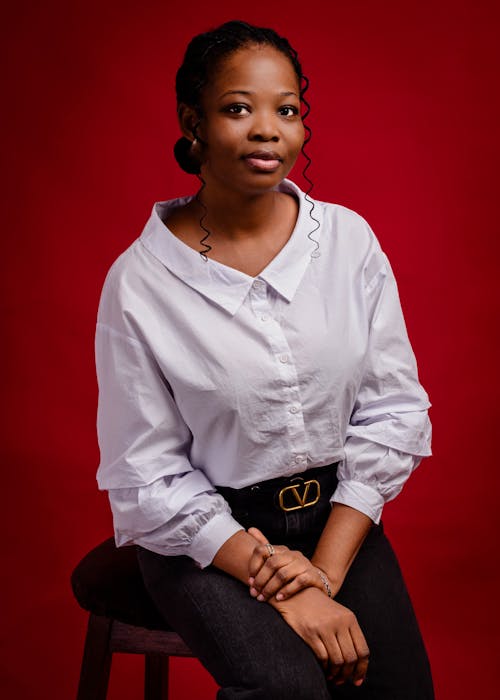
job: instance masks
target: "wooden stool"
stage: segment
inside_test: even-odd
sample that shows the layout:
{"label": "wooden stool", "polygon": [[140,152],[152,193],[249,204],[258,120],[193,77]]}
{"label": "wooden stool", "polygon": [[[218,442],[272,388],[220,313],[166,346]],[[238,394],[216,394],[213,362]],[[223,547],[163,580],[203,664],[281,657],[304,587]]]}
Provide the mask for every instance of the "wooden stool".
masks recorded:
{"label": "wooden stool", "polygon": [[81,607],[90,613],[79,682],[77,700],[106,700],[112,656],[114,652],[145,654],[145,673],[144,700],[167,700],[168,694],[169,656],[193,657],[192,653],[179,636],[168,628],[151,601],[144,587],[136,557],[135,547],[116,548],[112,537],[88,553],[76,567],[70,577],[74,594]]}

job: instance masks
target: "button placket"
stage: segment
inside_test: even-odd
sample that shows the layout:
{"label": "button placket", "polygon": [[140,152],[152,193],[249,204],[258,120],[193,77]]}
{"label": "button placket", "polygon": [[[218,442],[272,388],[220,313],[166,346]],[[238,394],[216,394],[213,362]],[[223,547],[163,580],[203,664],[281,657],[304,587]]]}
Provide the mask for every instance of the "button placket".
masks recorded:
{"label": "button placket", "polygon": [[292,353],[283,330],[279,321],[273,317],[267,285],[263,280],[255,279],[252,285],[250,297],[251,305],[262,333],[266,336],[276,361],[277,372],[283,383],[283,392],[282,419],[286,425],[289,438],[292,461],[297,464],[305,465],[307,461],[306,455],[308,450],[300,396],[297,372]]}
{"label": "button placket", "polygon": [[291,447],[292,456],[298,454],[304,458],[297,463],[305,464],[307,460],[305,456],[308,450],[298,379],[297,370],[288,342],[280,324],[276,323],[277,332],[276,339],[276,356],[278,370],[284,383],[284,394],[286,398],[283,408],[286,413],[286,421]]}

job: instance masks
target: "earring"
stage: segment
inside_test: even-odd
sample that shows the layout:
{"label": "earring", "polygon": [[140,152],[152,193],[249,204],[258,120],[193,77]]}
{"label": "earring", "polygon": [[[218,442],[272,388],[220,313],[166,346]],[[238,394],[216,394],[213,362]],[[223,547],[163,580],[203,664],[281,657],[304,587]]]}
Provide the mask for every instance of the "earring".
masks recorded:
{"label": "earring", "polygon": [[195,137],[191,143],[191,148],[196,146],[198,142],[198,139]]}

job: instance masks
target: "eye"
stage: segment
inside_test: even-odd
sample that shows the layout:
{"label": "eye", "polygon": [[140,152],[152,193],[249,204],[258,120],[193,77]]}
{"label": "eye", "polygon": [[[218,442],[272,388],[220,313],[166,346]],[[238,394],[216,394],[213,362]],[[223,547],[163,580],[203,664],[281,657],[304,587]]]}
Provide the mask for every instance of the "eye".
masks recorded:
{"label": "eye", "polygon": [[285,105],[281,107],[280,106],[279,110],[279,114],[285,117],[290,117],[299,115],[299,111],[297,107],[290,105]]}
{"label": "eye", "polygon": [[239,103],[236,103],[225,106],[223,109],[223,111],[230,114],[241,115],[245,113],[250,111],[250,109],[247,105]]}

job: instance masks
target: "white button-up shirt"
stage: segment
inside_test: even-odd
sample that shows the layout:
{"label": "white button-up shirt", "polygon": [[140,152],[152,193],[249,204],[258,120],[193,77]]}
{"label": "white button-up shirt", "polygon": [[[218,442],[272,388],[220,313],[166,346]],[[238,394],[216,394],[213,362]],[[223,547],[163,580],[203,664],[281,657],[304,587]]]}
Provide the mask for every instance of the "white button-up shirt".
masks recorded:
{"label": "white button-up shirt", "polygon": [[97,475],[99,487],[109,491],[117,545],[136,543],[162,555],[189,555],[202,566],[208,565],[221,545],[241,527],[216,489],[217,485],[236,488],[340,461],[339,484],[331,500],[347,504],[379,522],[384,502],[394,497],[423,456],[430,454],[429,399],[418,381],[415,359],[408,339],[392,270],[371,229],[359,215],[339,205],[308,201],[296,185],[286,179],[279,188],[299,198],[299,215],[291,237],[281,251],[256,278],[210,259],[206,262],[163,224],[171,209],[189,202],[189,197],[156,204],[141,236],[118,258],[106,278],[98,314],[96,349],[99,388],[98,427],[101,461]]}

